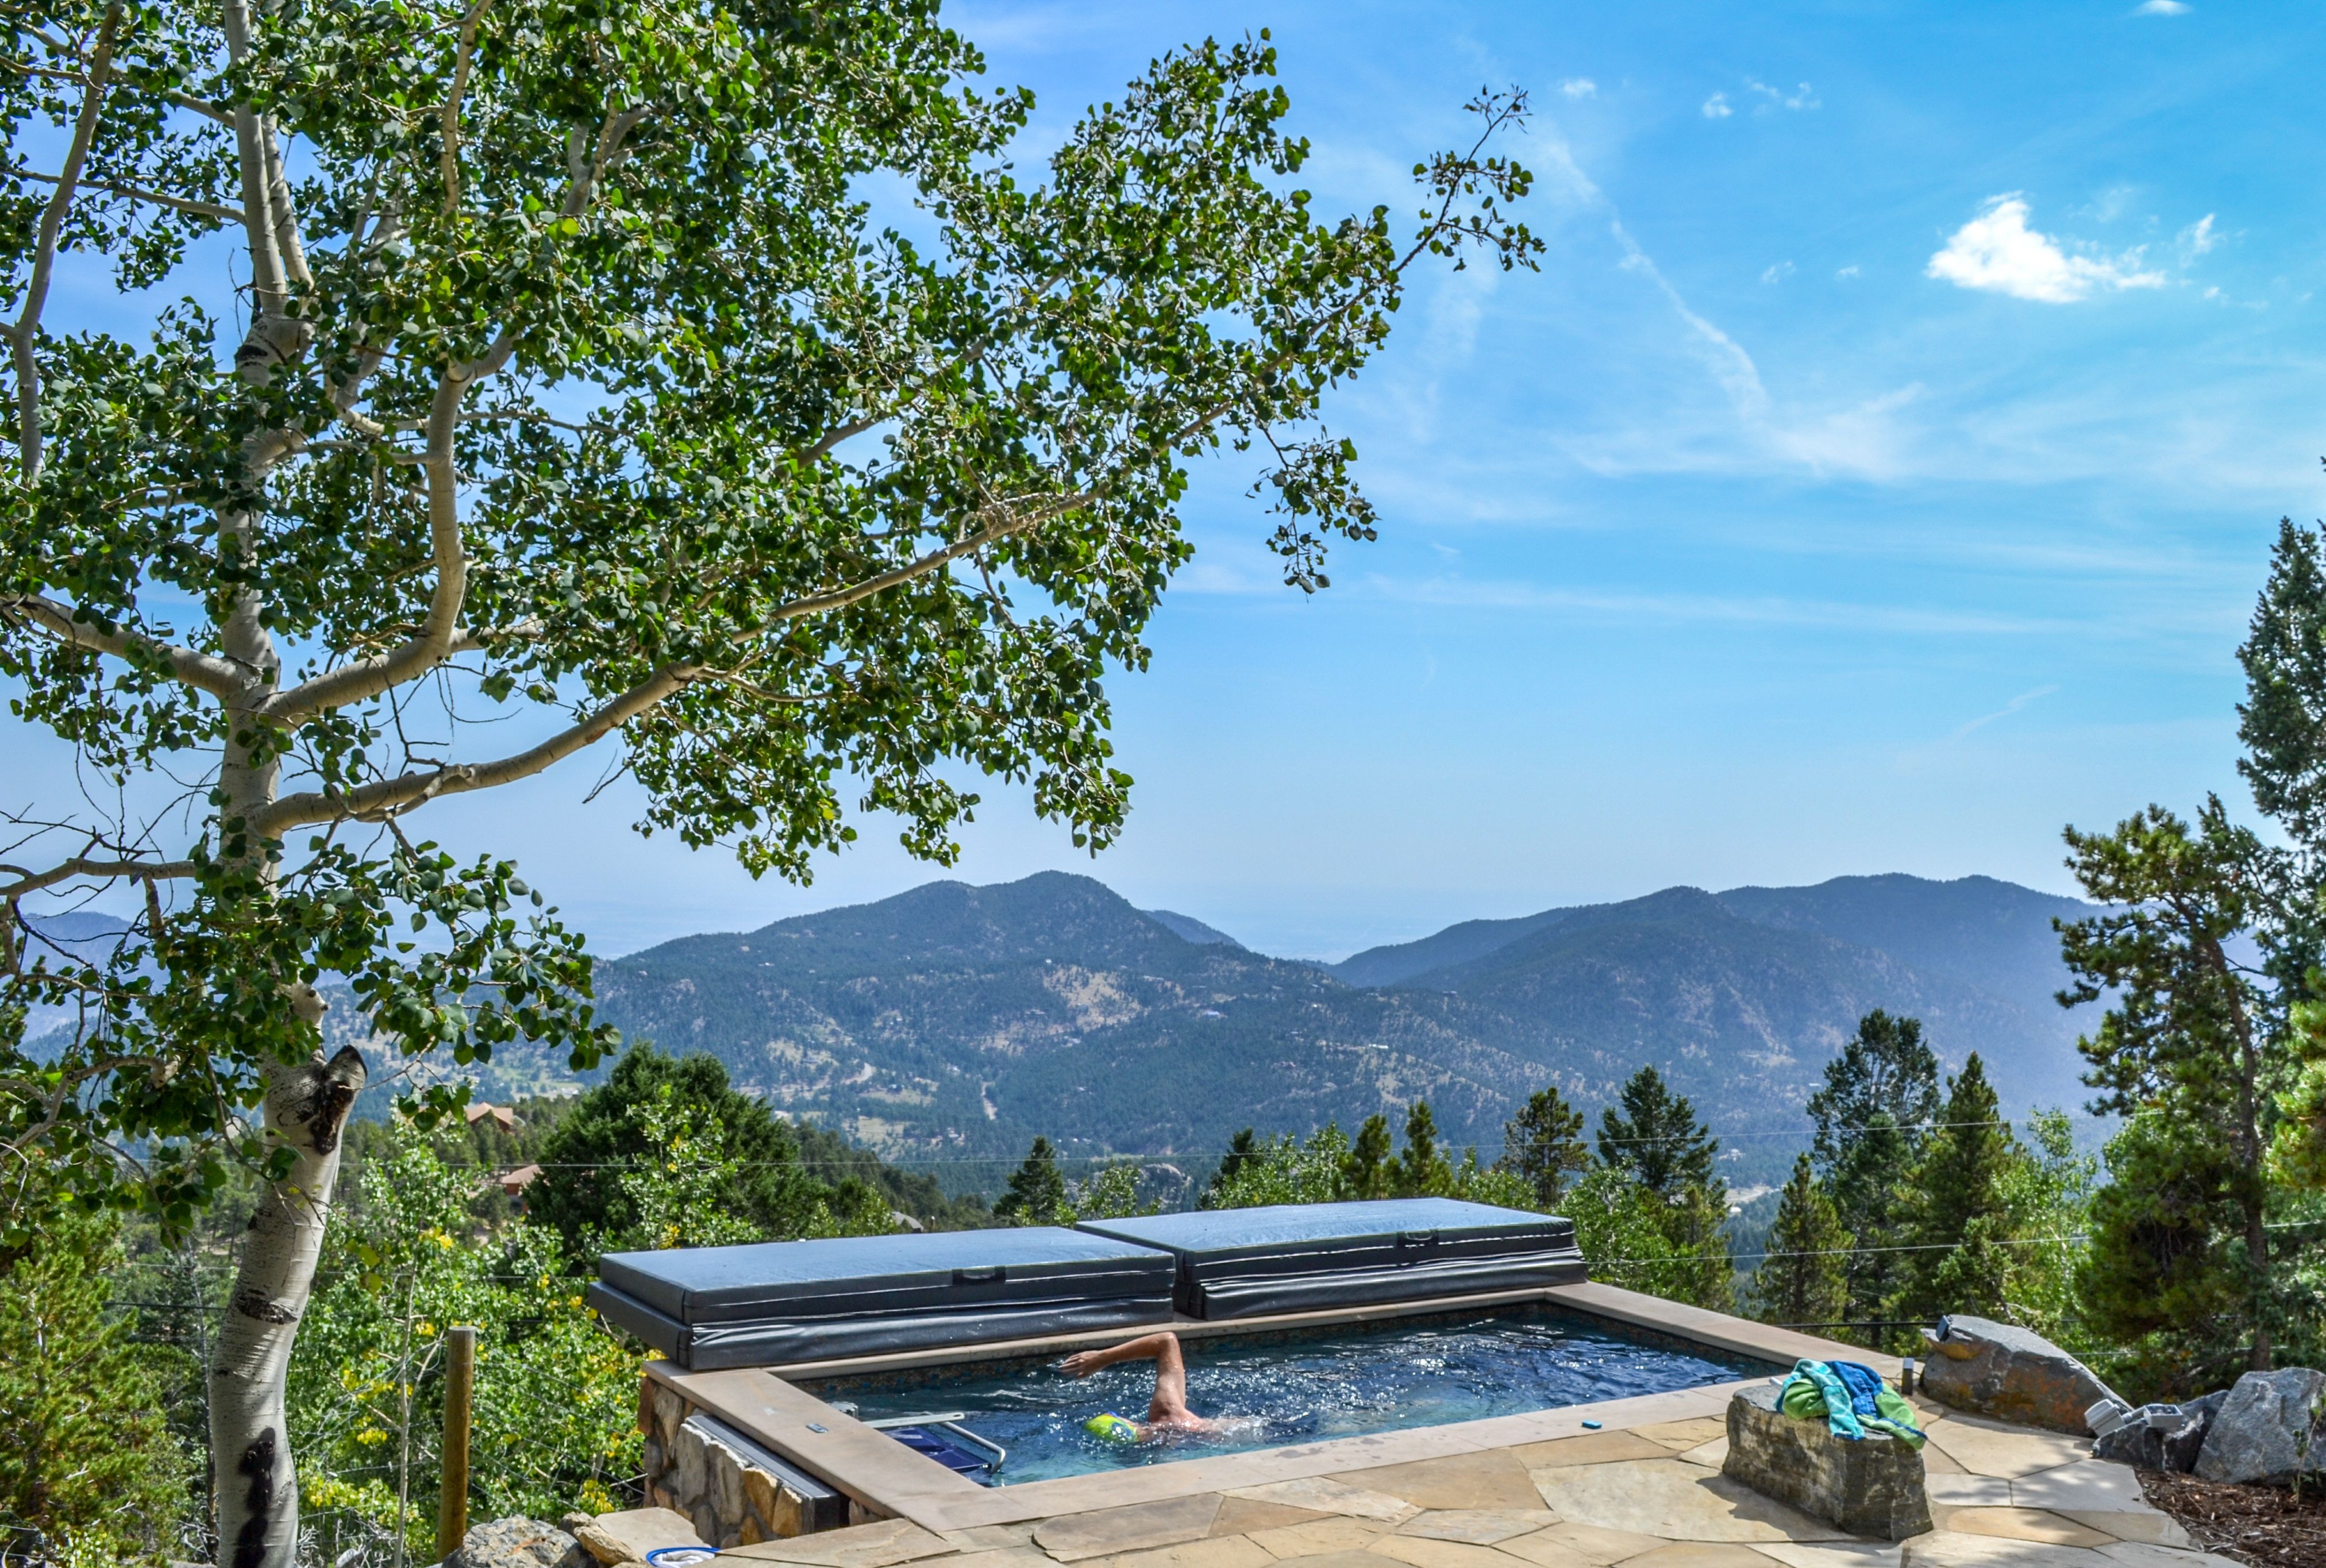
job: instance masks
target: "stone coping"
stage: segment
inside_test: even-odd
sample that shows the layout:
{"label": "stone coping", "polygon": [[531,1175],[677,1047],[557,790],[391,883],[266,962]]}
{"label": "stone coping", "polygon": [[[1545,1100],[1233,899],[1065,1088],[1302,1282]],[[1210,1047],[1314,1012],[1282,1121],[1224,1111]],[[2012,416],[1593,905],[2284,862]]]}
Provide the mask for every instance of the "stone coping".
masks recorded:
{"label": "stone coping", "polygon": [[[648,1376],[832,1484],[875,1515],[904,1518],[934,1532],[1013,1523],[1454,1456],[1581,1434],[1588,1419],[1607,1433],[1694,1417],[1720,1417],[1732,1393],[1753,1379],[1592,1404],[993,1488],[982,1487],[837,1411],[788,1381],[1061,1353],[1134,1338],[1165,1325],[1144,1325],[1066,1336],[731,1371],[687,1373],[660,1360],[647,1363]],[[1177,1319],[1167,1326],[1187,1339],[1273,1331],[1537,1302],[1783,1367],[1801,1359],[1857,1359],[1894,1380],[1897,1359],[1609,1285],[1587,1284],[1223,1322]]]}

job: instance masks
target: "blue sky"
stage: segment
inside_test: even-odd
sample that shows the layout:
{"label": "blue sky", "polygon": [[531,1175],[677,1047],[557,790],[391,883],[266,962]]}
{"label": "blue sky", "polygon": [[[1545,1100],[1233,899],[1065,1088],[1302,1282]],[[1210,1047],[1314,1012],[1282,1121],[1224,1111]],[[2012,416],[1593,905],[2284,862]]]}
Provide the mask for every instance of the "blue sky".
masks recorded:
{"label": "blue sky", "polygon": [[[1340,553],[1331,589],[1310,599],[1278,585],[1240,471],[1205,472],[1186,513],[1198,552],[1152,630],[1153,671],[1114,682],[1120,759],[1140,782],[1130,832],[1094,865],[1013,791],[993,787],[956,873],[982,883],[1050,867],[1093,871],[1140,903],[1184,910],[1275,951],[1330,956],[1467,919],[1692,884],[1805,883],[1847,872],[1986,873],[2066,892],[2058,830],[2235,789],[2235,651],[2279,515],[2318,516],[2326,431],[2320,121],[2310,105],[2326,43],[2311,7],[2222,5],[961,5],[948,14],[988,51],[992,78],[1037,90],[1035,148],[1174,42],[1271,27],[1320,208],[1410,209],[1410,165],[1465,133],[1460,104],[1484,83],[1529,88],[1538,117],[1510,150],[1540,175],[1522,214],[1549,245],[1541,274],[1432,274],[1414,292],[1388,350],[1333,408],[1385,518],[1381,543]],[[938,874],[905,858],[878,822],[809,888],[749,881],[723,857],[628,835],[636,798],[580,803],[600,770],[587,760],[493,797],[433,807],[427,830],[456,846],[507,849],[611,951],[895,892]],[[35,791],[64,776],[52,745],[2,730]],[[103,314],[94,278],[69,297]]]}

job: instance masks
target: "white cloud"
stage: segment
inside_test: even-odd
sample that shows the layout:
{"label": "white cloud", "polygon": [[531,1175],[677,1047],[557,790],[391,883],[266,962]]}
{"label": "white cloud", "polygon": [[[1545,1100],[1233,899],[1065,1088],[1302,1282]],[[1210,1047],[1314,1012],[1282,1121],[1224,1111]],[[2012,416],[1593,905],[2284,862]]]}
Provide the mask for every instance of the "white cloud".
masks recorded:
{"label": "white cloud", "polygon": [[2182,15],[2189,13],[2191,7],[2182,0],[2145,0],[2134,11],[2134,15],[2165,16]]}
{"label": "white cloud", "polygon": [[1861,275],[1861,269],[1858,264],[1853,264],[1838,269],[1835,275],[1838,279],[1846,279],[1856,278]]}
{"label": "white cloud", "polygon": [[2219,243],[2219,237],[2214,230],[2215,215],[2208,213],[2203,218],[2183,229],[2177,237],[2177,242],[2186,255],[2192,257],[2207,254]]}
{"label": "white cloud", "polygon": [[1717,119],[1727,117],[1733,113],[1724,92],[1715,92],[1702,104],[1701,112],[1707,119]]}
{"label": "white cloud", "polygon": [[2027,227],[2028,203],[2015,192],[1990,199],[1977,217],[1964,225],[1928,263],[1926,274],[1969,289],[1992,291],[2031,301],[2063,304],[2085,298],[2096,291],[2161,286],[2167,281],[2162,273],[2141,270],[2141,251],[2137,247],[2117,258],[2067,254],[2055,239]]}
{"label": "white cloud", "polygon": [[1772,284],[1791,274],[1795,270],[1794,264],[1788,260],[1771,264],[1761,275],[1761,282],[1765,284]]}
{"label": "white cloud", "polygon": [[1582,99],[1596,97],[1596,82],[1586,78],[1573,78],[1564,80],[1560,85],[1560,91],[1570,99]]}
{"label": "white cloud", "polygon": [[1777,108],[1791,110],[1814,109],[1822,107],[1808,82],[1800,83],[1796,92],[1790,94],[1752,79],[1747,79],[1747,85],[1755,93],[1763,95],[1768,101],[1760,107],[1763,111]]}
{"label": "white cloud", "polygon": [[1950,732],[1947,738],[1949,742],[1960,740],[1987,725],[2022,711],[2032,703],[2061,690],[2057,684],[2045,684],[2016,695],[2008,700],[2001,709],[1969,720]]}

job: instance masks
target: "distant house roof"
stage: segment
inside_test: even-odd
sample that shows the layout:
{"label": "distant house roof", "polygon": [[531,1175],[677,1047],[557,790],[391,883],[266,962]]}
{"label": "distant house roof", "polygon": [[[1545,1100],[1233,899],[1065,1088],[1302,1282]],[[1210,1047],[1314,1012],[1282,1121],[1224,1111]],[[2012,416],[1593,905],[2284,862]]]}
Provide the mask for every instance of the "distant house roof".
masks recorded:
{"label": "distant house roof", "polygon": [[470,1104],[466,1109],[466,1121],[472,1126],[488,1116],[505,1131],[514,1131],[517,1119],[511,1108],[481,1101]]}
{"label": "distant house roof", "polygon": [[529,1164],[498,1174],[493,1178],[508,1196],[518,1196],[543,1174],[542,1167],[536,1164]]}

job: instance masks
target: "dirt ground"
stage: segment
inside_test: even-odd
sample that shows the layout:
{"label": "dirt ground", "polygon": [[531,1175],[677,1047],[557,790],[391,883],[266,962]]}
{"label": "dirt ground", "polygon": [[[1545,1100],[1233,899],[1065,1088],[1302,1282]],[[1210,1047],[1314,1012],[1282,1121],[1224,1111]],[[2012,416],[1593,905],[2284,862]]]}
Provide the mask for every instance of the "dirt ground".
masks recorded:
{"label": "dirt ground", "polygon": [[2290,1491],[2264,1487],[2210,1482],[2184,1474],[2141,1469],[2137,1474],[2150,1503],[2177,1519],[2200,1547],[2262,1568],[2316,1568],[2326,1563],[2326,1487],[2306,1489],[2299,1503]]}

